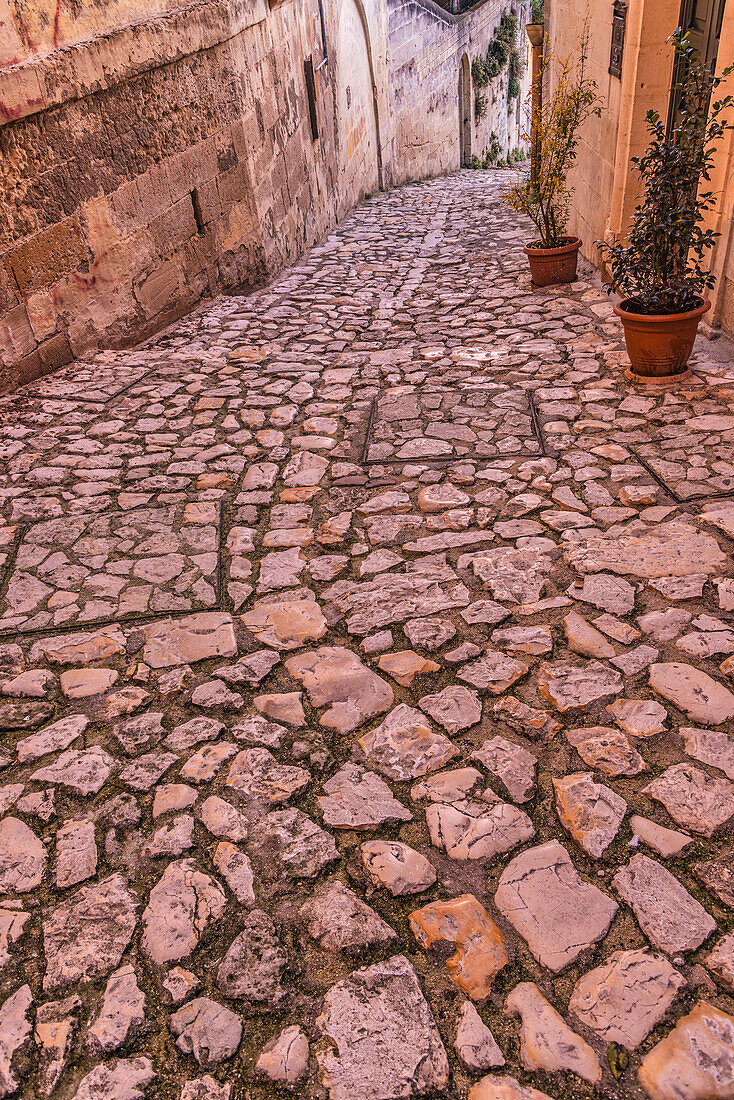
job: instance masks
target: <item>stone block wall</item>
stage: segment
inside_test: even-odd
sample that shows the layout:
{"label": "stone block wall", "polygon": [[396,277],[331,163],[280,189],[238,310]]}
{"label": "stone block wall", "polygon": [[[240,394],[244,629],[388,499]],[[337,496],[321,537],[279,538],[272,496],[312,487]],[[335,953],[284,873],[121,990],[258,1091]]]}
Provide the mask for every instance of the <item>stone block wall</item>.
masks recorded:
{"label": "stone block wall", "polygon": [[[116,0],[103,6],[91,0],[60,6],[51,0],[0,0],[0,335],[0,391],[9,390],[95,348],[138,341],[190,309],[201,297],[265,282],[317,240],[367,193],[399,182],[453,170],[459,166],[458,74],[462,57],[484,49],[506,3],[486,0],[461,17],[450,16],[430,0],[324,0],[328,61],[326,65],[318,0],[202,0],[184,5],[173,0]],[[477,128],[477,149],[504,111],[501,103]],[[305,61],[313,63],[315,102],[310,106]],[[519,11],[526,1],[505,0]]]}

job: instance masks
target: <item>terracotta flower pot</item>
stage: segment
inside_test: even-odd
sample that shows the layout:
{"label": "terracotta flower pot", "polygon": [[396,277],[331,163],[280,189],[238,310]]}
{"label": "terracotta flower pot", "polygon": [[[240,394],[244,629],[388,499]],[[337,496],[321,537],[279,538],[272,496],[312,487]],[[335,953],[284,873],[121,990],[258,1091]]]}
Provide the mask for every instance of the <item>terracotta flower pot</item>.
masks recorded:
{"label": "terracotta flower pot", "polygon": [[622,321],[631,368],[626,373],[628,379],[650,385],[660,385],[680,380],[688,375],[687,364],[692,352],[700,320],[711,307],[711,301],[702,299],[699,307],[686,313],[667,315],[645,315],[629,312],[625,307],[630,303],[627,298],[613,308]]}
{"label": "terracotta flower pot", "polygon": [[533,284],[538,287],[573,282],[576,278],[578,258],[578,254],[582,241],[578,238],[568,238],[566,243],[560,247],[548,249],[531,244],[524,247],[524,251],[528,258],[530,267]]}

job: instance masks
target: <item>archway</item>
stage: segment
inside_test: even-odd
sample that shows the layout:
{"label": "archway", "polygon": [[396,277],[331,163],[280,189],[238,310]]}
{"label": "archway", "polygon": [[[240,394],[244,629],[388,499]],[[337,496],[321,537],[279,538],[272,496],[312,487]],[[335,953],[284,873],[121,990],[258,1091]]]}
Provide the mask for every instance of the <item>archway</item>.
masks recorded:
{"label": "archway", "polygon": [[472,119],[471,114],[472,104],[471,81],[471,71],[468,56],[463,54],[459,72],[459,140],[460,162],[461,167],[469,165],[472,159]]}
{"label": "archway", "polygon": [[381,186],[380,168],[379,128],[368,31],[359,0],[341,0],[336,27],[336,46],[337,72],[336,89],[339,132],[339,157],[347,208],[351,207],[363,193],[377,190]]}

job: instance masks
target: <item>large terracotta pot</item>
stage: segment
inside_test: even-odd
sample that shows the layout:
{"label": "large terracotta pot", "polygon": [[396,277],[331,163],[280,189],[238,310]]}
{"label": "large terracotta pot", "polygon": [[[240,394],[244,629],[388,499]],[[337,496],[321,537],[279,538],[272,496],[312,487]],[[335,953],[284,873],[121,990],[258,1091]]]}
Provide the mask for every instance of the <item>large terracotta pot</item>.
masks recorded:
{"label": "large terracotta pot", "polygon": [[538,247],[534,244],[525,246],[524,251],[529,261],[533,284],[539,287],[573,282],[576,278],[578,257],[581,242],[580,238],[568,238],[566,243],[562,246],[549,249]]}
{"label": "large terracotta pot", "polygon": [[711,301],[702,299],[699,307],[686,313],[667,315],[644,315],[630,312],[625,308],[630,303],[627,298],[613,308],[622,321],[631,368],[625,373],[629,379],[649,385],[661,385],[680,380],[689,375],[687,365],[692,352],[700,320],[711,307]]}

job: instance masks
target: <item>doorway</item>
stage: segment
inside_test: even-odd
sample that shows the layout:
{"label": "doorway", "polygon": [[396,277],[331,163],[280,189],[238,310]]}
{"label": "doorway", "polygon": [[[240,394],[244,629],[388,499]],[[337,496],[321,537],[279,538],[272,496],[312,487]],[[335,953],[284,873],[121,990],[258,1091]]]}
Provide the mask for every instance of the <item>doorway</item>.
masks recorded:
{"label": "doorway", "polygon": [[472,105],[471,82],[471,73],[468,56],[463,54],[459,72],[459,133],[460,155],[460,167],[465,167],[471,165],[472,155],[472,126],[471,109]]}
{"label": "doorway", "polygon": [[[689,33],[691,45],[694,47],[699,58],[711,67],[716,65],[726,0],[683,0],[679,25]],[[671,94],[668,124],[669,133],[675,127],[680,104],[676,94]],[[676,65],[673,75],[673,87],[679,82],[682,76],[680,66]]]}

